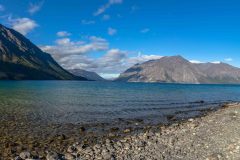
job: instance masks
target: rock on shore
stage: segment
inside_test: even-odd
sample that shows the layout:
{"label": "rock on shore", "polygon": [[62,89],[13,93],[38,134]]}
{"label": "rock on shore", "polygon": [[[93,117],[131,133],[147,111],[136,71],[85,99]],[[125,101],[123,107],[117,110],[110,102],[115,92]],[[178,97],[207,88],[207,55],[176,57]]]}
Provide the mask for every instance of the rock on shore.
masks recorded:
{"label": "rock on shore", "polygon": [[[118,160],[122,160],[129,159],[138,160],[142,159],[153,160],[157,159],[158,160],[164,159],[168,160],[179,159],[190,160],[194,159],[203,160],[223,160],[227,159],[236,160],[240,159],[240,104],[232,104],[215,112],[211,112],[206,116],[200,118],[190,119],[187,121],[173,124],[169,126],[159,126],[154,129],[149,129],[141,133],[129,134],[123,138],[117,139],[109,137],[94,145],[89,145],[82,143],[76,143],[66,149],[66,153],[58,154],[54,152],[48,152],[46,159],[49,160],[63,159],[72,160],[80,159],[87,160],[95,159]],[[24,153],[17,158],[23,157],[29,157],[28,153]]]}

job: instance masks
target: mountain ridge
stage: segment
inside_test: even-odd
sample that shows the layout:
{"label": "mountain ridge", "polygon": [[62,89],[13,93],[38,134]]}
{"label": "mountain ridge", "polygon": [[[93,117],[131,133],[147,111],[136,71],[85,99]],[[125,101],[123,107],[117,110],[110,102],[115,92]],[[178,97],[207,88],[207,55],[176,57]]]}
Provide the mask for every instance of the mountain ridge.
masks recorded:
{"label": "mountain ridge", "polygon": [[107,81],[95,72],[92,72],[81,69],[69,69],[68,71],[74,75],[84,77],[89,80],[96,81]]}
{"label": "mountain ridge", "polygon": [[0,24],[0,79],[7,80],[66,80],[87,80],[82,77],[77,77],[73,75],[64,69],[54,60],[50,54],[44,52],[35,45],[28,39],[18,32],[12,29],[6,27]]}
{"label": "mountain ridge", "polygon": [[240,84],[240,69],[225,63],[213,64],[215,63],[203,63],[195,64],[197,63],[192,63],[181,56],[167,56],[156,60],[152,60],[145,62],[141,64],[137,64],[131,67],[121,74],[115,81],[132,82],[151,82],[174,83],[181,83],[204,84],[214,84],[212,83],[220,84],[227,83],[225,84],[235,83]]}

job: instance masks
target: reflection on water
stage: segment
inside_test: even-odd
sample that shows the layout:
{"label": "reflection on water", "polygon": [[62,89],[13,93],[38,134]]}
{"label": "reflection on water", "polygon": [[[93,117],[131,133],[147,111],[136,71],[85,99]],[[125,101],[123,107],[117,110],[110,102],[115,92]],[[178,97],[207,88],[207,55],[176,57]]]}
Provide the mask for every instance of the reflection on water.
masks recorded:
{"label": "reflection on water", "polygon": [[108,122],[120,118],[125,118],[129,119],[134,118],[152,118],[160,117],[167,114],[171,114],[189,111],[194,112],[205,108],[218,106],[222,102],[240,101],[240,86],[236,85],[191,85],[169,84],[156,84],[134,83],[95,82],[63,81],[0,81],[0,120],[6,120],[10,119],[14,120],[23,119],[36,122],[50,122],[75,123]]}

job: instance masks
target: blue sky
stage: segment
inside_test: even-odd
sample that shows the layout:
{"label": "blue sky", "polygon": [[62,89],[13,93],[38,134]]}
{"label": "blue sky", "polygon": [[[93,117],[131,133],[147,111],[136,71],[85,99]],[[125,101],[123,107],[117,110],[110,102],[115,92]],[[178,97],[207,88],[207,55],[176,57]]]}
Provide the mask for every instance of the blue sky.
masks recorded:
{"label": "blue sky", "polygon": [[158,58],[162,56],[181,55],[189,60],[193,60],[196,62],[211,62],[222,61],[240,67],[240,2],[236,0],[198,0],[200,1],[184,0],[83,0],[0,0],[0,23],[19,31],[40,47],[45,51],[51,53],[56,60],[65,68],[81,68],[96,72],[106,77],[116,76],[127,68],[136,63]]}

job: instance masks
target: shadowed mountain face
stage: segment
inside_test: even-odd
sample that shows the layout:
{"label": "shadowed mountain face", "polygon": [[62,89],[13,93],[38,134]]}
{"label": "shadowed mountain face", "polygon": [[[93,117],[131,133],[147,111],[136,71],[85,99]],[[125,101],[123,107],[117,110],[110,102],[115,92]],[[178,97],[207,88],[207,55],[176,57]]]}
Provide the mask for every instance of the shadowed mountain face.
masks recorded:
{"label": "shadowed mountain face", "polygon": [[68,70],[69,72],[77,76],[85,77],[86,79],[94,81],[105,81],[105,79],[100,76],[96,73],[94,72],[90,72],[85,70],[79,69],[71,69],[73,70]]}
{"label": "shadowed mountain face", "polygon": [[135,82],[159,82],[174,83],[178,83],[209,84],[214,83],[218,84],[225,83],[240,83],[240,69],[229,65],[224,63],[215,64],[211,63],[206,63],[196,64],[192,63],[180,56],[174,56],[170,57],[164,57],[160,59],[156,60],[152,60],[141,64],[137,64],[130,68],[120,75],[116,81]]}
{"label": "shadowed mountain face", "polygon": [[85,78],[75,76],[70,73],[62,68],[50,55],[42,51],[22,35],[14,30],[7,28],[0,24],[0,79],[21,80],[27,80],[25,79],[32,80],[74,80],[72,79],[81,80],[85,80]]}

